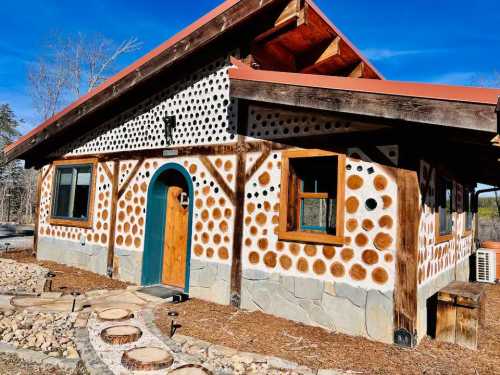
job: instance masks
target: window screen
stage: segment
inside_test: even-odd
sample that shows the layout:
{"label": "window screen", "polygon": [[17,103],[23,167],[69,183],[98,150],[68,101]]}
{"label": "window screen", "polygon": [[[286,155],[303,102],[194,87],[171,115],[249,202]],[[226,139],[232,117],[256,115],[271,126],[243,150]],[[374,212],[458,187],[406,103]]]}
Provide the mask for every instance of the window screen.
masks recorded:
{"label": "window screen", "polygon": [[440,178],[438,184],[438,194],[437,198],[439,218],[439,231],[440,235],[446,235],[452,233],[452,214],[453,210],[452,203],[452,193],[453,187],[452,182],[444,178]]}

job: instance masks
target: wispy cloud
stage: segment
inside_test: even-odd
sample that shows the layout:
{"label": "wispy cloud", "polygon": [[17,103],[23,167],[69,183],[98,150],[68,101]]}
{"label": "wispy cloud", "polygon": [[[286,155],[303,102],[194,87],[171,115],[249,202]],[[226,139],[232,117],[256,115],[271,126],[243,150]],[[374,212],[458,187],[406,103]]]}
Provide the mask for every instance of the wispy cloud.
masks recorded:
{"label": "wispy cloud", "polygon": [[387,49],[371,48],[367,48],[369,49],[363,50],[363,54],[369,59],[373,61],[377,61],[406,56],[414,55],[431,54],[441,53],[445,51],[441,49],[427,49],[405,50]]}
{"label": "wispy cloud", "polygon": [[471,86],[481,86],[480,78],[482,73],[470,71],[468,72],[450,72],[435,76],[430,79],[430,82],[435,83],[454,85]]}

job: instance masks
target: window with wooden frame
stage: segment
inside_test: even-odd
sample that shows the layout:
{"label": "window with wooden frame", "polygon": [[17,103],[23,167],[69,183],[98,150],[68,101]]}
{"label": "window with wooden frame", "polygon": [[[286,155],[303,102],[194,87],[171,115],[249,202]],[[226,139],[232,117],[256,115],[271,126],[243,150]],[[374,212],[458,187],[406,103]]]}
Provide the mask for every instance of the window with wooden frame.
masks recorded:
{"label": "window with wooden frame", "polygon": [[282,158],[282,169],[280,203],[279,227],[278,236],[280,240],[285,240],[331,244],[343,244],[344,202],[345,156],[334,153],[316,150],[283,151]]}
{"label": "window with wooden frame", "polygon": [[77,160],[57,161],[53,163],[55,169],[54,173],[53,184],[52,202],[50,224],[57,225],[87,228],[92,228],[92,223],[95,179],[97,159],[79,159]]}
{"label": "window with wooden frame", "polygon": [[436,189],[436,205],[437,209],[436,216],[436,242],[442,242],[447,241],[452,239],[453,221],[452,212],[453,214],[453,185],[452,181],[444,177],[438,177]]}
{"label": "window with wooden frame", "polygon": [[474,193],[474,189],[470,187],[465,187],[463,193],[463,209],[465,217],[464,220],[464,235],[468,235],[472,231],[473,217],[473,205]]}

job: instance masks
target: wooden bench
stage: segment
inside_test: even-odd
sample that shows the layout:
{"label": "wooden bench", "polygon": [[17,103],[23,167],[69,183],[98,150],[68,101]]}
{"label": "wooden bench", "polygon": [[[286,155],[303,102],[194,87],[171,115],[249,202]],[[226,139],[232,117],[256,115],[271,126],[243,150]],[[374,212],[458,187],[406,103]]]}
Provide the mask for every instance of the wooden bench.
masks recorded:
{"label": "wooden bench", "polygon": [[485,287],[484,284],[454,281],[449,284],[438,292],[437,320],[436,325],[436,339],[444,342],[455,343],[461,346],[471,349],[476,350],[478,342],[478,334],[479,326],[483,326],[485,318],[485,295],[484,291]]}

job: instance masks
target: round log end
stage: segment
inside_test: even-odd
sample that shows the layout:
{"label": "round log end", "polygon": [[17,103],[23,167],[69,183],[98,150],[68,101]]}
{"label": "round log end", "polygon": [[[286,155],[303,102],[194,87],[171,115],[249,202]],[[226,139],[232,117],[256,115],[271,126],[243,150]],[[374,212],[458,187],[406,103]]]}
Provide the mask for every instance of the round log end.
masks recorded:
{"label": "round log end", "polygon": [[132,371],[151,371],[164,369],[169,367],[173,364],[174,358],[167,350],[154,347],[143,347],[141,348],[135,348],[124,352],[121,362],[124,367]]}
{"label": "round log end", "polygon": [[124,326],[117,326],[109,327],[105,329],[101,332],[101,339],[105,342],[109,344],[116,345],[121,345],[134,342],[138,340],[142,336],[142,332],[138,327],[132,326],[122,325]]}
{"label": "round log end", "polygon": [[97,314],[98,319],[102,321],[120,321],[127,320],[133,317],[133,313],[129,310],[118,308],[111,308],[103,310]]}
{"label": "round log end", "polygon": [[194,364],[187,364],[176,368],[168,372],[169,375],[213,375],[212,371],[209,370],[200,365]]}

